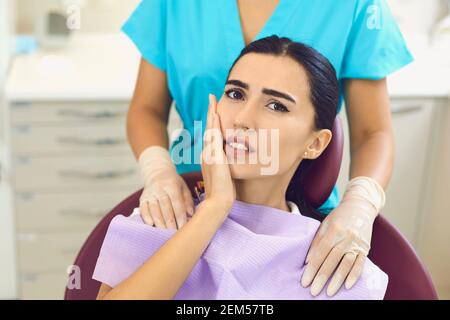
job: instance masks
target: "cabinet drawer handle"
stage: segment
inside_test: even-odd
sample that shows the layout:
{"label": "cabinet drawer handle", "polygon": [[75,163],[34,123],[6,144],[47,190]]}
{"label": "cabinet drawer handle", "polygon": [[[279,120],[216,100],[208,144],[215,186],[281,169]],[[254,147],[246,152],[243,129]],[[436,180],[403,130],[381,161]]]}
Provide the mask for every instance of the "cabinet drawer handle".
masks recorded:
{"label": "cabinet drawer handle", "polygon": [[402,114],[418,112],[424,108],[422,105],[410,105],[412,106],[400,107],[395,107],[397,106],[391,107],[391,113],[394,114]]}
{"label": "cabinet drawer handle", "polygon": [[35,282],[39,279],[39,275],[36,273],[25,273],[21,275],[22,281],[27,282]]}
{"label": "cabinet drawer handle", "polygon": [[108,138],[89,139],[85,139],[78,137],[58,137],[57,139],[58,143],[67,144],[84,145],[105,146],[120,145],[124,145],[126,141],[125,140],[124,138]]}
{"label": "cabinet drawer handle", "polygon": [[113,170],[98,172],[89,172],[74,170],[63,170],[59,172],[59,175],[63,177],[69,177],[87,179],[93,179],[98,180],[119,178],[132,175],[135,173],[135,169],[127,169],[125,170]]}
{"label": "cabinet drawer handle", "polygon": [[64,216],[74,216],[84,218],[98,218],[102,217],[106,214],[106,210],[97,209],[87,210],[86,209],[68,208],[69,209],[65,209],[61,210],[61,214]]}
{"label": "cabinet drawer handle", "polygon": [[118,118],[124,116],[125,112],[121,111],[112,111],[106,110],[93,112],[89,112],[78,110],[71,109],[68,109],[64,110],[58,110],[57,114],[60,116],[64,116],[80,118],[89,119],[107,119]]}
{"label": "cabinet drawer handle", "polygon": [[12,108],[21,108],[25,107],[27,108],[32,106],[32,102],[28,101],[15,101],[17,102],[12,102],[11,104]]}
{"label": "cabinet drawer handle", "polygon": [[38,239],[38,235],[34,233],[20,233],[18,236],[19,241],[28,242],[36,242]]}

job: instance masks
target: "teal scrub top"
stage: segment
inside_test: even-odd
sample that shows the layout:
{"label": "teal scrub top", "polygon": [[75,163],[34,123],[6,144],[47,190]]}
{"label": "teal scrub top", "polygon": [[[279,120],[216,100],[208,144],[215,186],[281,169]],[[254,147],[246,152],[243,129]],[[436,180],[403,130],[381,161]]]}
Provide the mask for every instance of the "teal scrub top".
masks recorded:
{"label": "teal scrub top", "polygon": [[[183,155],[180,149],[187,147],[191,158],[189,163],[175,163],[178,173],[201,171],[200,156],[206,119],[209,92],[219,98],[223,93],[227,74],[233,62],[245,46],[236,0],[142,0],[122,27],[122,31],[132,40],[145,60],[165,72],[167,76],[169,89],[185,128],[189,132],[189,136],[181,136],[172,143],[170,150],[172,154]],[[274,34],[310,45],[328,58],[335,68],[342,88],[343,78],[382,79],[413,60],[400,31],[385,0],[281,0],[271,16],[254,40],[266,37]],[[326,214],[336,207],[340,200],[336,185],[330,196],[318,210]],[[343,101],[343,94],[341,89],[340,111]]]}

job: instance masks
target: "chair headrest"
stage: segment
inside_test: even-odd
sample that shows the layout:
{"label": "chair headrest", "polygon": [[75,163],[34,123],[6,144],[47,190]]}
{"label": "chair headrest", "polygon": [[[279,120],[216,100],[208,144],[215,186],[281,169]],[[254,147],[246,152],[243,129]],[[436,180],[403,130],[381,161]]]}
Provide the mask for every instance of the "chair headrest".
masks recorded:
{"label": "chair headrest", "polygon": [[342,161],[344,142],[344,137],[342,124],[339,116],[337,116],[334,122],[332,130],[332,138],[329,144],[322,154],[316,159],[314,161],[307,175],[304,179],[303,184],[307,184],[304,188],[304,195],[309,203],[315,208],[317,208],[327,200],[331,193],[338,178]]}

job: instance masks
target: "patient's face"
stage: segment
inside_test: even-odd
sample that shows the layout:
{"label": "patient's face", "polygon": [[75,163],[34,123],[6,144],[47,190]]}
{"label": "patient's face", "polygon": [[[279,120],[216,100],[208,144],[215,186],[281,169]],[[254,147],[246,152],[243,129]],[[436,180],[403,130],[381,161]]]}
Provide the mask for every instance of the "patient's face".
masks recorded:
{"label": "patient's face", "polygon": [[280,175],[297,168],[311,140],[314,129],[314,109],[309,97],[309,86],[306,72],[300,64],[288,57],[279,57],[263,54],[251,53],[244,56],[237,62],[232,70],[217,108],[220,115],[223,134],[226,141],[233,140],[239,143],[224,143],[224,149],[230,164],[230,169],[234,179],[249,179],[267,175]]}

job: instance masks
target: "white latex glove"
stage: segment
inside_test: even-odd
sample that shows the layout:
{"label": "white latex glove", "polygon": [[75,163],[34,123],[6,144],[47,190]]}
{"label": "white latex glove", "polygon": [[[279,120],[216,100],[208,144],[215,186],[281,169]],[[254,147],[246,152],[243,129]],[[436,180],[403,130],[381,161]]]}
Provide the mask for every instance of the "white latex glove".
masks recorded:
{"label": "white latex glove", "polygon": [[144,181],[144,189],[140,198],[140,209],[141,215],[145,223],[151,225],[161,228],[171,228],[175,229],[180,228],[187,222],[187,215],[192,216],[194,212],[194,205],[191,193],[183,178],[178,174],[167,149],[159,146],[151,146],[144,150],[139,157],[139,163]]}
{"label": "white latex glove", "polygon": [[322,290],[329,278],[334,274],[327,288],[327,294],[332,297],[345,282],[346,289],[350,289],[360,277],[365,261],[370,249],[373,223],[385,201],[384,191],[376,181],[368,177],[356,177],[349,182],[341,202],[323,221],[312,243],[305,261],[307,265],[303,274],[301,281],[302,286],[307,287],[311,284],[311,294],[316,297]]}

